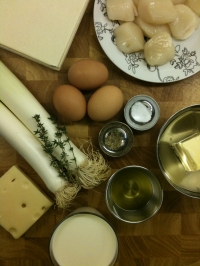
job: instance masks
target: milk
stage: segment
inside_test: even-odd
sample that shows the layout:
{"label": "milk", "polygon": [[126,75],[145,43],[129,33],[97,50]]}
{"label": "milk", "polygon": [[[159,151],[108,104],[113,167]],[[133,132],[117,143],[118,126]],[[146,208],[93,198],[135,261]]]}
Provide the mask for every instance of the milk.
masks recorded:
{"label": "milk", "polygon": [[114,231],[107,221],[99,216],[93,213],[76,213],[71,216],[69,216],[57,227],[52,236],[50,243],[50,255],[54,265],[67,266],[110,266],[114,265],[117,257],[118,251],[118,243],[116,235]]}

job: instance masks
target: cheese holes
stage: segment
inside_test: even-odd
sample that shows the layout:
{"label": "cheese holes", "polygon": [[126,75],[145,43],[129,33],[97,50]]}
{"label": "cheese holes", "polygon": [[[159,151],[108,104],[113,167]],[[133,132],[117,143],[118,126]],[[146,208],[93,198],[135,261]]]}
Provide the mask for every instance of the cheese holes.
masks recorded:
{"label": "cheese holes", "polygon": [[26,204],[24,202],[21,206],[23,207],[21,208],[25,208],[26,206]]}

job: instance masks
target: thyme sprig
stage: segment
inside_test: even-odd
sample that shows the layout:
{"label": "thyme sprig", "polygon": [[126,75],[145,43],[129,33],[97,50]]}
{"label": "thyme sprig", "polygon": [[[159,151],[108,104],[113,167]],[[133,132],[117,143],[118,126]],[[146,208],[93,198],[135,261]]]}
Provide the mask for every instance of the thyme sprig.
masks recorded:
{"label": "thyme sprig", "polygon": [[[75,155],[74,154],[73,148],[71,145],[70,139],[67,135],[67,131],[65,126],[63,125],[59,125],[53,117],[48,118],[54,125],[56,129],[55,135],[55,139],[53,141],[49,140],[48,133],[43,124],[41,121],[40,115],[37,114],[33,116],[37,124],[37,129],[34,133],[41,141],[41,145],[45,153],[47,153],[50,159],[50,165],[58,171],[58,176],[65,179],[69,182],[72,183],[77,183],[78,182],[74,175],[74,170],[73,172],[70,168],[70,164],[74,161],[77,170],[78,168]],[[68,160],[68,155],[65,150],[65,145],[68,145],[73,157],[72,159]],[[60,156],[59,160],[53,155],[54,151],[58,146],[60,149]]]}

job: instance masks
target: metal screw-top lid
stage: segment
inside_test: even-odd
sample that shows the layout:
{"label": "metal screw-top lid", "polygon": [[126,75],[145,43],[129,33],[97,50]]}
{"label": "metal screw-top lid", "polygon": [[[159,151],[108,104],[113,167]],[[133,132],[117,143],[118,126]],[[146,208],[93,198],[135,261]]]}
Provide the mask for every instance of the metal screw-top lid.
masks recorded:
{"label": "metal screw-top lid", "polygon": [[132,130],[127,124],[118,121],[114,121],[107,124],[100,130],[98,139],[100,148],[101,148],[104,153],[110,156],[115,157],[119,157],[124,155],[128,153],[131,149],[133,145],[133,142],[134,138]]}
{"label": "metal screw-top lid", "polygon": [[127,103],[125,107],[124,112],[125,119],[129,126],[135,129],[143,131],[151,128],[155,125],[159,118],[160,114],[160,109],[156,101],[152,98],[148,96],[144,95],[139,95],[130,99]]}

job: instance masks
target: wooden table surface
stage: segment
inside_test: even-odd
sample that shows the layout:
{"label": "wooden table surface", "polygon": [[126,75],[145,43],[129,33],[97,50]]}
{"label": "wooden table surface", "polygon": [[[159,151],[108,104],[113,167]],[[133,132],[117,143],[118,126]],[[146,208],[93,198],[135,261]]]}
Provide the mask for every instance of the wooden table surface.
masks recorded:
{"label": "wooden table surface", "polygon": [[[124,105],[133,96],[143,94],[153,97],[158,103],[160,107],[160,117],[158,122],[152,129],[142,132],[134,131],[135,139],[132,150],[126,155],[120,158],[106,158],[114,171],[128,165],[139,165],[150,169],[157,177],[161,183],[164,191],[164,200],[161,208],[155,216],[146,222],[138,224],[129,224],[118,220],[109,212],[105,202],[104,195],[106,181],[91,190],[81,190],[69,210],[61,211],[53,207],[49,210],[20,238],[16,240],[0,226],[0,266],[47,266],[51,265],[48,252],[49,239],[52,231],[61,219],[79,206],[89,206],[97,208],[113,225],[119,237],[120,250],[116,266],[178,266],[183,265],[200,266],[200,200],[191,198],[181,194],[168,184],[159,168],[156,156],[156,143],[159,131],[168,118],[179,110],[190,105],[200,103],[200,72],[186,79],[173,83],[158,84],[145,82],[131,77],[119,70],[107,57],[100,46],[94,31],[93,20],[93,0],[91,0],[60,72],[58,72],[47,68],[4,50],[0,50],[1,60],[25,85],[42,104],[50,114],[56,115],[52,102],[52,94],[57,86],[68,82],[67,75],[68,68],[73,62],[83,58],[89,58],[98,60],[104,63],[109,71],[109,77],[106,83],[118,86],[124,94]],[[54,197],[45,186],[39,177],[31,167],[4,139],[0,137],[0,177],[11,167],[16,164],[41,187],[43,191],[53,199]],[[86,138],[91,137],[94,144],[98,145],[97,139],[99,130],[104,126],[106,122],[95,122],[86,117],[79,122],[68,124],[68,130],[72,140],[76,142],[76,138]],[[122,109],[112,120],[124,121]],[[91,95],[86,93],[86,98]]]}

